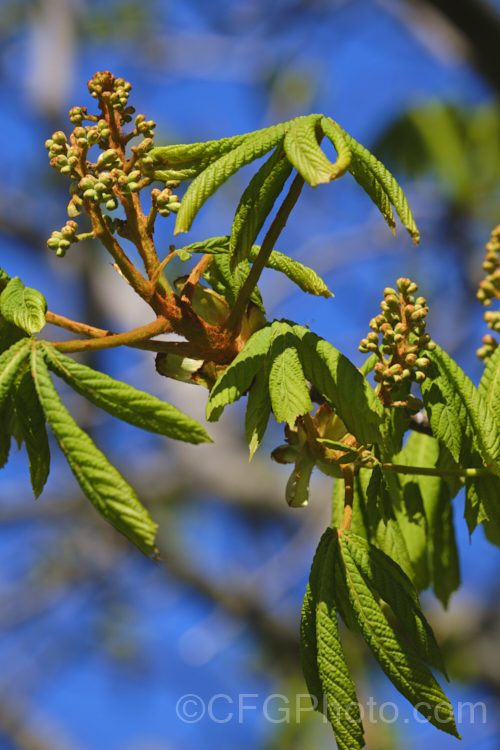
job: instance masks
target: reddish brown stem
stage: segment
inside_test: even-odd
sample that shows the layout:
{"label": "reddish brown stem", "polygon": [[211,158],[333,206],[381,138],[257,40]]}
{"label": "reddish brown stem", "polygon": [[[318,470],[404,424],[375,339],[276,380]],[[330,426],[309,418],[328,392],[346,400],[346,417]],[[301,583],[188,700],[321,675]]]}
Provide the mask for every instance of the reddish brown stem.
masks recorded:
{"label": "reddish brown stem", "polygon": [[196,286],[204,272],[208,269],[213,259],[213,256],[209,254],[205,254],[190,273],[182,292],[182,298],[191,302],[192,301]]}
{"label": "reddish brown stem", "polygon": [[171,330],[171,325],[169,321],[163,317],[159,317],[158,319],[147,325],[121,334],[114,334],[100,338],[95,338],[91,340],[76,340],[54,343],[53,346],[57,349],[62,352],[92,351],[115,347],[123,345],[133,346],[135,344],[141,344],[156,335],[167,332]]}
{"label": "reddish brown stem", "polygon": [[345,490],[344,509],[342,526],[342,530],[349,531],[351,526],[353,510],[354,488],[354,475],[352,467],[350,464],[342,464],[341,468],[345,484]]}

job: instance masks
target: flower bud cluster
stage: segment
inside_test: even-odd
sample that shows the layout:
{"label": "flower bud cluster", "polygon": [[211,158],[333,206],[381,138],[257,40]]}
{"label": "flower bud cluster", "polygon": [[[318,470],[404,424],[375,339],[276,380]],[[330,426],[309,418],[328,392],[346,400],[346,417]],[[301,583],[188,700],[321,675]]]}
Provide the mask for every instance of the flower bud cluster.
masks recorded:
{"label": "flower bud cluster", "polygon": [[172,195],[172,191],[168,188],[167,188],[161,192],[157,193],[154,197],[155,202],[161,216],[166,217],[170,215],[170,213],[177,213],[181,205],[178,196]]}
{"label": "flower bud cluster", "polygon": [[476,296],[483,306],[491,306],[493,298],[500,298],[500,260],[499,256],[500,248],[500,224],[492,231],[490,241],[485,245],[486,253],[482,266],[487,273],[484,280],[480,282]]}
{"label": "flower bud cluster", "polygon": [[375,381],[381,384],[388,393],[406,381],[424,382],[426,376],[424,371],[429,367],[430,360],[424,356],[418,356],[421,351],[432,351],[436,346],[425,331],[425,319],[428,313],[428,308],[425,298],[419,297],[415,299],[414,295],[418,289],[418,285],[405,277],[397,280],[397,289],[387,287],[384,291],[384,300],[381,304],[382,313],[370,321],[371,332],[360,343],[359,350],[364,353],[376,353],[380,360],[375,366]]}
{"label": "flower bud cluster", "polygon": [[491,335],[488,334],[483,337],[482,342],[483,346],[478,349],[476,353],[479,358],[481,358],[486,365],[495,350],[499,345]]}
{"label": "flower bud cluster", "polygon": [[64,257],[64,256],[72,243],[78,241],[76,238],[76,233],[78,229],[76,222],[69,220],[60,232],[56,231],[52,232],[51,238],[47,242],[47,246],[51,249],[55,251],[58,257]]}
{"label": "flower bud cluster", "polygon": [[100,100],[107,100],[112,107],[123,115],[124,121],[129,123],[132,119],[130,115],[134,113],[135,109],[131,107],[127,107],[128,99],[132,86],[122,78],[116,79],[108,70],[100,73],[96,73],[88,84],[88,88],[93,98]]}

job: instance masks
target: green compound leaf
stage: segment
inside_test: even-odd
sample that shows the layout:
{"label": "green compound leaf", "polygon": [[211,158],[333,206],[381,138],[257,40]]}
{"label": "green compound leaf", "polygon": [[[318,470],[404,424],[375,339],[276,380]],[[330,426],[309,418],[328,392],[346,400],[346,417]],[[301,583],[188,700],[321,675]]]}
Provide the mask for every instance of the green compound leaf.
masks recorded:
{"label": "green compound leaf", "polygon": [[420,236],[407,200],[401,188],[395,179],[379,160],[365,148],[343,130],[344,136],[349,147],[356,158],[360,167],[367,174],[371,173],[376,179],[390,200],[402,222],[412,237],[414,244],[418,244]]}
{"label": "green compound leaf", "polygon": [[267,326],[252,335],[246,344],[231,364],[218,380],[211,392],[207,403],[206,412],[207,420],[216,421],[220,418],[225,406],[238,400],[250,387],[255,376],[263,365],[271,344],[271,326]]}
{"label": "green compound leaf", "polygon": [[212,195],[236,172],[242,167],[263,156],[280,143],[284,138],[288,123],[283,123],[252,134],[247,134],[244,140],[240,142],[228,152],[223,154],[195,178],[184,195],[177,217],[174,234],[188,232],[197,213],[206,200]]}
{"label": "green compound leaf", "polygon": [[362,444],[367,445],[382,440],[379,429],[383,416],[383,408],[373,389],[355,366],[343,355],[330,344],[309,330],[298,325],[293,325],[293,331],[302,344],[298,351],[305,376],[331,404],[348,429]]}
{"label": "green compound leaf", "polygon": [[295,425],[296,418],[311,411],[313,407],[301,363],[300,356],[296,347],[301,343],[294,334],[293,328],[284,321],[279,322],[275,321],[272,325],[271,332],[271,346],[269,357],[271,362],[269,376],[269,392],[275,417],[278,422],[286,421],[291,428]]}
{"label": "green compound leaf", "polygon": [[[396,687],[427,720],[439,729],[459,738],[454,719],[451,705],[430,671],[404,637],[391,627],[372,591],[372,587],[364,576],[363,569],[353,552],[351,544],[346,539],[345,533],[339,532],[339,561],[353,611],[366,641],[383,670]],[[420,633],[420,638],[425,638],[423,629]]]}
{"label": "green compound leaf", "polygon": [[429,417],[430,424],[435,437],[446,445],[455,460],[460,462],[467,461],[470,448],[470,434],[474,435],[484,462],[492,465],[492,470],[500,476],[500,432],[493,415],[482,397],[471,381],[454,361],[439,346],[434,351],[427,353],[435,366],[421,386],[423,398]]}
{"label": "green compound leaf", "polygon": [[258,371],[249,393],[245,418],[245,435],[250,451],[250,461],[263,439],[267,426],[271,412],[271,402],[268,382],[269,376],[267,358],[259,371]]}
{"label": "green compound leaf", "polygon": [[0,297],[0,311],[6,321],[17,326],[30,334],[41,331],[46,322],[45,317],[45,313],[47,309],[47,304],[42,294],[38,291],[24,286],[23,282],[18,277],[14,277],[7,284]]}
{"label": "green compound leaf", "polygon": [[342,176],[346,168],[343,163],[339,165],[331,163],[318,144],[317,127],[319,136],[321,132],[320,122],[324,119],[322,115],[311,115],[303,117],[298,117],[291,122],[283,144],[288,159],[304,179],[313,188],[322,183],[328,183],[332,180]]}
{"label": "green compound leaf", "polygon": [[245,142],[249,137],[266,131],[261,130],[241,135],[211,141],[188,144],[174,144],[167,146],[153,148],[148,154],[153,158],[155,169],[185,168],[189,168],[197,162],[203,160],[216,159]]}
{"label": "green compound leaf", "polygon": [[337,598],[335,570],[338,554],[337,532],[328,528],[321,539],[313,562],[302,613],[301,630],[301,654],[304,673],[309,693],[314,698],[313,705],[318,711],[326,712],[333,727],[337,744],[340,750],[358,750],[364,746],[363,729],[355,689],[345,659],[339,637],[337,621]]}
{"label": "green compound leaf", "polygon": [[417,593],[412,583],[401,568],[389,557],[361,537],[349,532],[343,532],[340,541],[341,546],[349,548],[349,553],[366,582],[374,589],[391,608],[403,627],[410,637],[413,644],[421,657],[431,665],[438,669],[447,677],[446,671],[441,653],[431,628],[421,610]]}
{"label": "green compound leaf", "polygon": [[204,442],[212,442],[206,431],[200,424],[171,405],[149,394],[76,362],[71,358],[61,354],[47,342],[40,342],[39,346],[50,369],[71,387],[95,405],[121,420],[142,429],[174,439],[196,444]]}
{"label": "green compound leaf", "polygon": [[32,344],[31,368],[37,392],[46,418],[56,439],[84,493],[101,515],[112,525],[131,540],[147,555],[155,552],[155,535],[157,527],[146,510],[139,501],[135,492],[97,447],[86,433],[81,430],[63,405],[52,383],[42,351]]}
{"label": "green compound leaf", "polygon": [[46,420],[37,393],[31,372],[27,371],[23,375],[12,391],[14,405],[21,432],[22,437],[26,445],[28,456],[31,482],[35,498],[39,497],[46,483],[50,470],[50,452],[47,432],[45,424]]}
{"label": "green compound leaf", "polygon": [[253,177],[241,198],[235,216],[232,227],[229,246],[231,258],[230,263],[231,271],[233,271],[239,263],[247,258],[257,237],[292,171],[292,166],[286,157],[281,146]]}
{"label": "green compound leaf", "polygon": [[396,225],[389,197],[373,173],[364,169],[357,157],[353,155],[349,170],[356,181],[364,190],[378,208],[393,234],[395,234]]}
{"label": "green compound leaf", "polygon": [[[213,290],[222,296],[231,307],[235,304],[239,292],[247,278],[250,271],[250,265],[246,259],[238,264],[232,272],[230,268],[230,257],[226,254],[214,254],[212,262],[208,270],[203,277],[211,286]],[[259,290],[256,287],[251,294],[250,300],[259,307],[262,312],[265,313],[261,295]]]}
{"label": "green compound leaf", "polygon": [[31,342],[25,338],[12,345],[7,351],[0,355],[0,409],[4,403],[18,373],[20,368],[25,360],[29,355],[31,348]]}

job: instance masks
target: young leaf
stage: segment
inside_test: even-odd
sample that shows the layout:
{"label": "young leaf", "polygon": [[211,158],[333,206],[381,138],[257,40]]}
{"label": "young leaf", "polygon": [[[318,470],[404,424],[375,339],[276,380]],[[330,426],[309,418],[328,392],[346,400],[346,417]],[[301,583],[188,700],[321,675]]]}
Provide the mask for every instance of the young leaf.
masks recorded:
{"label": "young leaf", "polygon": [[197,213],[206,200],[218,190],[234,173],[247,164],[263,156],[280,143],[284,138],[288,123],[284,123],[248,135],[246,139],[228,152],[222,155],[202,172],[198,176],[191,184],[183,197],[177,217],[174,234],[188,232]]}
{"label": "young leaf", "polygon": [[268,376],[269,378],[267,358],[259,371],[258,371],[249,393],[245,418],[245,435],[250,451],[250,461],[260,444],[264,436],[271,412],[271,401],[269,393]]}
{"label": "young leaf", "polygon": [[330,118],[322,117],[320,123],[323,133],[333,143],[338,155],[336,166],[338,172],[337,177],[341,177],[350,166],[352,158],[352,152],[347,142],[339,125]]}
{"label": "young leaf", "polygon": [[153,158],[155,169],[171,168],[188,166],[192,163],[198,160],[216,159],[245,142],[249,138],[257,134],[265,132],[264,129],[256,132],[205,142],[201,142],[189,144],[174,144],[167,146],[153,148],[148,154]]}
{"label": "young leaf", "polygon": [[298,325],[293,325],[293,331],[303,344],[298,350],[305,376],[332,405],[335,411],[345,424],[348,430],[364,445],[382,441],[379,429],[383,414],[383,408],[373,389],[355,366],[343,355],[330,344],[309,330]]}
{"label": "young leaf", "polygon": [[448,447],[454,459],[464,461],[462,449],[466,435],[472,433],[475,437],[484,462],[492,465],[492,470],[500,476],[500,431],[492,414],[481,396],[470,380],[454,361],[439,347],[428,354],[438,372],[437,376],[430,374],[422,384],[422,393],[434,435]]}
{"label": "young leaf", "polygon": [[390,200],[384,189],[372,172],[364,169],[357,157],[354,154],[349,167],[349,171],[357,182],[365,191],[380,211],[383,217],[394,235],[396,226]]}
{"label": "young leaf", "polygon": [[438,669],[446,676],[446,671],[441,653],[432,631],[421,610],[417,594],[412,583],[401,568],[389,557],[361,537],[349,532],[343,532],[339,539],[340,546],[348,548],[351,557],[365,580],[381,597],[391,608],[410,638],[418,653],[432,666]]}
{"label": "young leaf", "polygon": [[225,406],[238,400],[250,387],[255,376],[263,364],[271,344],[271,326],[267,326],[252,335],[244,347],[216,383],[210,394],[206,409],[206,416],[209,421],[216,421],[220,418]]}
{"label": "young leaf", "polygon": [[[421,492],[427,523],[427,544],[429,555],[432,584],[435,593],[446,609],[451,594],[458,589],[460,582],[459,562],[454,530],[453,513],[449,490],[443,477],[419,476],[415,477]],[[412,432],[407,444],[407,453],[413,465],[432,468],[437,466],[440,456],[440,445],[436,439],[422,433]]]}
{"label": "young leaf", "polygon": [[[247,278],[250,271],[250,266],[247,259],[238,264],[232,272],[230,268],[230,258],[228,254],[214,254],[212,262],[208,270],[204,275],[204,279],[212,286],[213,290],[222,296],[230,306],[233,306],[237,298],[239,292]],[[262,298],[259,290],[256,287],[251,294],[250,300],[259,307],[261,311],[265,314]]]}
{"label": "young leaf", "polygon": [[41,494],[47,480],[50,469],[50,452],[47,431],[45,425],[45,416],[38,397],[31,372],[27,370],[12,391],[14,406],[28,454],[31,483],[36,499]]}
{"label": "young leaf", "polygon": [[318,144],[316,127],[320,130],[319,122],[324,119],[322,115],[311,115],[297,118],[291,122],[283,144],[288,159],[302,176],[313,188],[322,183],[328,183],[332,180],[342,176],[346,169],[344,165],[345,155],[342,163],[333,164],[328,159]]}
{"label": "young leaf", "polygon": [[30,341],[27,339],[22,339],[9,348],[9,349],[0,355],[0,408],[1,408],[12,386],[21,366],[30,353]]}
{"label": "young leaf", "polygon": [[45,314],[47,307],[46,302],[42,294],[38,291],[24,286],[23,282],[18,277],[14,277],[7,284],[0,297],[0,312],[7,321],[17,326],[30,334],[41,331],[45,324]]}
{"label": "young leaf", "polygon": [[286,421],[292,429],[297,417],[307,413],[313,409],[309,391],[302,368],[297,346],[301,342],[294,334],[292,327],[283,321],[279,322],[275,321],[272,325],[271,332],[270,366],[269,379],[269,391],[274,414],[278,422]]}
{"label": "young leaf", "polygon": [[401,188],[395,179],[379,160],[365,148],[349,135],[343,131],[344,136],[348,145],[355,156],[366,173],[371,172],[386,193],[397,212],[402,222],[412,237],[415,245],[418,244],[420,236],[407,200]]}
{"label": "young leaf", "polygon": [[147,555],[155,552],[155,535],[157,526],[152,520],[149,514],[139,501],[134,491],[95,445],[88,435],[81,430],[63,405],[53,385],[41,349],[33,345],[31,362],[32,372],[36,388],[45,416],[58,443],[66,458],[73,473],[85,494],[100,514],[112,525],[131,540]]}
{"label": "young leaf", "polygon": [[[265,267],[281,272],[297,285],[301,290],[310,294],[327,298],[334,296],[325,283],[313,270],[277,251],[272,251],[271,255]],[[254,246],[249,253],[249,258],[250,262],[254,262],[260,249],[260,246]]]}
{"label": "young leaf", "polygon": [[275,152],[253,177],[241,198],[236,212],[231,231],[229,249],[231,257],[230,264],[231,271],[233,271],[239,263],[247,258],[260,231],[277,198],[280,194],[292,170],[292,166],[286,157],[281,146]]}
{"label": "young leaf", "polygon": [[[305,292],[318,296],[323,296],[327,298],[333,296],[324,282],[313,270],[277,251],[273,250],[265,267],[281,272],[293,281]],[[220,255],[225,255],[229,253],[229,236],[214,238],[204,241],[193,243],[182,249],[187,252],[202,253],[210,253],[216,258]],[[260,250],[260,246],[253,246],[247,259],[253,264]],[[245,264],[239,264],[241,268]]]}
{"label": "young leaf", "polygon": [[361,373],[366,377],[369,373],[373,371],[376,364],[379,360],[379,357],[373,352],[363,363],[360,368],[358,368]]}
{"label": "young leaf", "polygon": [[149,394],[76,362],[71,358],[61,354],[47,342],[40,342],[39,346],[50,369],[65,381],[68,385],[95,405],[121,420],[147,431],[191,443],[211,442],[211,438],[200,424],[171,405]]}
{"label": "young leaf", "polygon": [[500,347],[497,347],[491,356],[484,371],[478,387],[478,392],[483,399],[488,409],[490,409],[498,425],[500,425]]}
{"label": "young leaf", "polygon": [[392,628],[382,611],[370,587],[366,582],[349,545],[344,542],[342,533],[339,539],[339,560],[352,607],[366,641],[383,670],[396,687],[425,718],[439,729],[459,738],[454,720],[452,706],[431,673],[414,650],[400,634]]}
{"label": "young leaf", "polygon": [[332,724],[339,750],[357,750],[364,747],[363,729],[355,689],[345,659],[339,637],[336,612],[337,606],[335,567],[338,550],[337,533],[333,530],[328,528],[321,538],[312,566],[309,583],[303,610],[301,629],[301,654],[304,672],[309,693],[317,699],[316,710],[323,711],[323,694],[326,698],[328,718]]}

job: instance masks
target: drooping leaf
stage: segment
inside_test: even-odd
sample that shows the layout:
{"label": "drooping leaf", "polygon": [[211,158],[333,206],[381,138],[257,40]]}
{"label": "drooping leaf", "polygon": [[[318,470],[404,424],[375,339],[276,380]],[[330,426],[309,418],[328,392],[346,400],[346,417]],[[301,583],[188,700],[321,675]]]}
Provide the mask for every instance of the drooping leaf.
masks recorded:
{"label": "drooping leaf", "polygon": [[47,432],[45,424],[45,416],[37,394],[31,371],[26,371],[12,392],[14,405],[22,436],[25,443],[28,455],[31,482],[35,498],[41,494],[47,480],[50,469],[50,452]]}
{"label": "drooping leaf", "polygon": [[431,665],[438,669],[446,676],[446,671],[441,653],[432,630],[422,612],[420,606],[417,593],[412,583],[401,568],[389,557],[361,537],[349,532],[344,531],[340,538],[340,543],[343,548],[347,547],[350,555],[365,580],[382,598],[391,608],[410,638],[419,655]]}
{"label": "drooping leaf", "polygon": [[[436,727],[454,736],[459,737],[454,720],[452,706],[428,668],[402,635],[391,627],[363,574],[349,544],[345,543],[342,531],[339,536],[339,558],[352,607],[366,641],[383,670],[396,687],[425,718]],[[425,640],[424,629],[418,636]]]}
{"label": "drooping leaf", "polygon": [[152,520],[149,514],[139,501],[135,492],[111,464],[86,433],[81,430],[63,405],[52,383],[43,354],[40,348],[33,345],[31,362],[32,372],[36,388],[45,416],[58,443],[66,458],[73,473],[85,494],[100,514],[112,525],[131,540],[147,555],[155,552],[155,535],[157,526]]}
{"label": "drooping leaf", "polygon": [[[420,489],[415,476],[390,473],[386,471],[385,476],[391,499],[393,513],[405,542],[405,544],[412,567],[411,579],[418,591],[426,589],[430,583],[430,579],[427,540],[427,523]],[[408,465],[411,463],[411,453],[404,450],[395,457],[396,462]]]}
{"label": "drooping leaf", "polygon": [[250,461],[260,444],[264,436],[271,412],[271,401],[269,393],[268,376],[269,378],[267,358],[259,371],[258,371],[249,393],[245,419],[245,435],[250,451]]}
{"label": "drooping leaf", "polygon": [[20,368],[25,360],[29,355],[31,342],[27,339],[22,339],[13,345],[6,351],[0,355],[0,407],[2,406],[12,386]]}
{"label": "drooping leaf", "polygon": [[344,136],[348,145],[356,158],[361,168],[367,173],[371,172],[377,180],[387,195],[399,216],[403,224],[413,238],[414,244],[418,244],[420,236],[407,200],[401,188],[393,176],[375,156],[344,131],[343,132]]}
{"label": "drooping leaf", "polygon": [[364,746],[363,729],[355,689],[346,664],[338,632],[335,566],[338,550],[337,533],[329,528],[320,541],[313,563],[302,615],[301,634],[301,653],[304,672],[309,692],[317,700],[316,709],[322,712],[326,709],[327,715],[333,727],[338,746],[342,750],[358,750]]}
{"label": "drooping leaf", "polygon": [[351,162],[349,167],[349,171],[357,182],[364,190],[380,211],[384,219],[394,235],[396,225],[390,200],[386,192],[372,172],[364,169],[357,157],[353,154]]}
{"label": "drooping leaf", "polygon": [[346,159],[345,153],[340,163],[333,164],[326,156],[318,144],[318,137],[321,133],[320,122],[324,119],[322,115],[309,115],[294,119],[290,124],[283,145],[288,159],[306,181],[313,188],[322,183],[328,183],[344,174],[346,167],[345,163]]}
{"label": "drooping leaf", "polygon": [[292,429],[297,417],[307,413],[313,409],[309,391],[302,368],[300,356],[297,348],[301,342],[294,334],[293,328],[284,321],[272,323],[271,334],[270,364],[269,379],[269,391],[274,414],[278,422],[286,421]]}
{"label": "drooping leaf", "polygon": [[383,408],[373,389],[355,366],[343,355],[330,344],[309,330],[299,325],[293,325],[293,331],[303,344],[298,350],[305,376],[331,404],[348,429],[361,443],[366,445],[381,441],[379,426],[382,420]]}
{"label": "drooping leaf", "polygon": [[[460,573],[453,519],[453,509],[450,497],[450,492],[444,479],[440,477],[419,475],[414,477],[420,489],[427,521],[427,539],[432,585],[436,595],[446,609],[450,596],[460,585]],[[437,468],[440,455],[440,445],[436,439],[423,433],[413,432],[408,440],[407,447],[408,456],[414,466],[433,468]]]}
{"label": "drooping leaf", "polygon": [[145,430],[174,439],[196,444],[204,442],[211,442],[211,438],[200,424],[171,405],[145,392],[140,391],[125,383],[115,380],[107,375],[80,364],[59,352],[47,342],[41,342],[40,348],[50,369],[65,381],[68,385],[95,405],[121,420]]}
{"label": "drooping leaf", "polygon": [[431,371],[421,387],[433,434],[448,447],[454,459],[462,462],[467,459],[463,450],[464,444],[470,445],[470,438],[466,441],[467,436],[474,435],[484,462],[492,465],[492,470],[500,476],[500,432],[493,415],[486,403],[470,380],[461,369],[439,346],[434,351],[427,353],[435,368]]}
{"label": "drooping leaf", "polygon": [[250,387],[254,378],[264,362],[271,344],[271,326],[267,326],[252,335],[244,347],[216,383],[210,394],[206,410],[206,416],[209,421],[217,421],[224,410],[225,406],[238,400]]}
{"label": "drooping leaf", "polygon": [[283,123],[252,134],[247,134],[246,138],[235,147],[222,155],[195,178],[184,195],[177,217],[175,228],[175,234],[189,231],[196,214],[209,197],[215,193],[234,173],[247,164],[263,156],[280,143],[284,138],[288,123]]}
{"label": "drooping leaf", "polygon": [[23,282],[18,277],[14,277],[8,283],[4,289],[0,297],[0,312],[7,321],[17,326],[31,335],[32,333],[41,331],[45,324],[45,313],[47,309],[47,304],[42,294],[38,291],[24,286]]}
{"label": "drooping leaf", "polygon": [[254,176],[242,196],[236,212],[231,231],[229,249],[231,257],[230,264],[231,271],[233,271],[239,263],[247,258],[258,235],[277,198],[280,194],[292,170],[292,166],[286,157],[281,146],[260,169]]}
{"label": "drooping leaf", "polygon": [[[204,275],[204,279],[211,285],[213,289],[225,299],[229,306],[233,306],[243,285],[247,278],[250,271],[250,265],[246,259],[236,266],[233,272],[230,269],[230,258],[228,254],[214,254],[212,262],[208,270]],[[259,289],[255,287],[249,299],[259,307],[261,311],[265,314],[262,298]]]}

